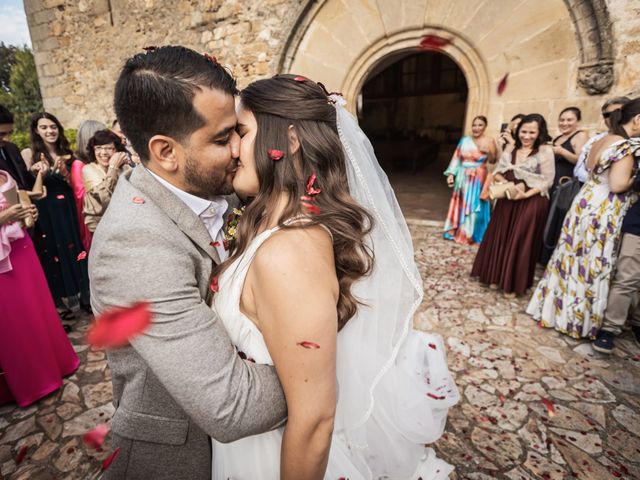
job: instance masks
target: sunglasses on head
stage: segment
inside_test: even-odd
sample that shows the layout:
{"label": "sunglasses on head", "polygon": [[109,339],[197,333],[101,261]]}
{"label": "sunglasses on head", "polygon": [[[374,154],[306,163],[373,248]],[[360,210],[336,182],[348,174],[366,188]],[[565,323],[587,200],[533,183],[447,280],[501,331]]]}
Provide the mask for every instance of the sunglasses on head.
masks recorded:
{"label": "sunglasses on head", "polygon": [[602,114],[603,118],[608,119],[611,115],[613,112],[613,111],[611,112],[602,112]]}

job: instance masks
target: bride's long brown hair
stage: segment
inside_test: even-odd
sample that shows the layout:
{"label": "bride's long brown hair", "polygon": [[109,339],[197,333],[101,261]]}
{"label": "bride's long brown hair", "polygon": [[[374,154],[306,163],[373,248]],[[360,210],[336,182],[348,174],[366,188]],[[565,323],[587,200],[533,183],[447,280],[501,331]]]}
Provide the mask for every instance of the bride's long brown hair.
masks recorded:
{"label": "bride's long brown hair", "polygon": [[[281,228],[293,228],[284,224],[289,219],[303,215],[307,220],[295,223],[295,228],[308,228],[315,225],[325,226],[332,233],[335,264],[339,285],[339,297],[337,305],[338,330],[356,313],[359,302],[351,293],[353,283],[370,272],[373,266],[373,254],[365,242],[365,236],[371,231],[373,217],[350,196],[347,179],[346,160],[336,125],[336,111],[323,88],[314,82],[294,75],[278,75],[272,78],[254,82],[240,93],[242,106],[253,113],[257,121],[254,157],[260,185],[258,193],[247,207],[238,224],[238,235],[227,265],[242,254],[272,212],[274,200],[284,193],[288,193],[288,202],[277,222]],[[289,126],[294,128],[300,144],[298,151],[292,155],[289,149]],[[322,191],[310,197],[307,192],[307,181],[314,173],[316,177],[313,187]],[[269,150],[283,151],[283,157],[277,161],[270,159]],[[320,209],[312,214],[303,202]]]}

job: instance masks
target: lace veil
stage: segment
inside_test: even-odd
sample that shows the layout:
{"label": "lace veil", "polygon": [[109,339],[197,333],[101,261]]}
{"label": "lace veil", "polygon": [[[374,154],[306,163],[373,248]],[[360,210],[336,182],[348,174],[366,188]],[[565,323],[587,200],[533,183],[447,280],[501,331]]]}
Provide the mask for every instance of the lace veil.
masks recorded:
{"label": "lace veil", "polygon": [[338,131],[346,155],[348,183],[352,197],[374,216],[374,226],[368,240],[375,256],[373,273],[353,285],[353,294],[364,303],[338,336],[337,370],[339,399],[335,423],[335,433],[343,437],[357,461],[364,478],[416,478],[424,474],[420,466],[433,451],[423,446],[438,439],[443,432],[448,409],[459,401],[459,393],[448,370],[444,344],[440,336],[417,331],[412,328],[413,317],[423,298],[423,284],[415,262],[411,235],[386,175],[378,163],[372,146],[352,115],[344,109],[344,100],[336,95],[330,95],[336,109]]}

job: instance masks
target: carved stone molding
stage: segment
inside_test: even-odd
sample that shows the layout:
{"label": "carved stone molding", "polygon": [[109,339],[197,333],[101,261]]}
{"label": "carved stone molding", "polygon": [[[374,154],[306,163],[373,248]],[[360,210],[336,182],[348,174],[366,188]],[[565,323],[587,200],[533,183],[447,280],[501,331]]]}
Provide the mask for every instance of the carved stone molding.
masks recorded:
{"label": "carved stone molding", "polygon": [[584,88],[587,93],[591,95],[599,95],[607,93],[613,84],[614,80],[613,61],[608,60],[598,62],[589,64],[583,64],[579,67],[578,74],[578,83],[580,87]]}

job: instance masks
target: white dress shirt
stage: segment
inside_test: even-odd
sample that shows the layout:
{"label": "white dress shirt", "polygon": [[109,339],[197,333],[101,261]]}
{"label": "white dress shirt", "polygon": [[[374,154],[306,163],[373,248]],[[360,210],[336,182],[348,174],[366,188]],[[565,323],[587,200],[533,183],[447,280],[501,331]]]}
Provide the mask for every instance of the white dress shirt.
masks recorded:
{"label": "white dress shirt", "polygon": [[223,261],[228,257],[228,253],[224,246],[224,234],[223,230],[224,222],[224,214],[228,207],[228,201],[222,196],[216,196],[209,200],[193,195],[178,188],[164,179],[147,169],[158,181],[188,206],[202,221],[209,233],[212,239],[217,243],[215,247],[218,252],[221,261]]}

